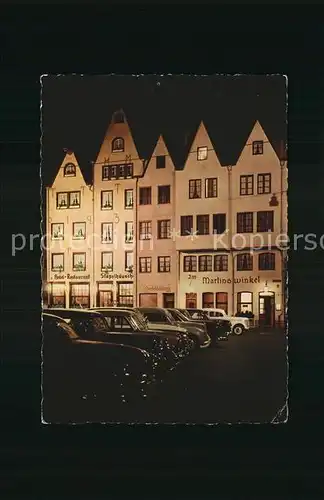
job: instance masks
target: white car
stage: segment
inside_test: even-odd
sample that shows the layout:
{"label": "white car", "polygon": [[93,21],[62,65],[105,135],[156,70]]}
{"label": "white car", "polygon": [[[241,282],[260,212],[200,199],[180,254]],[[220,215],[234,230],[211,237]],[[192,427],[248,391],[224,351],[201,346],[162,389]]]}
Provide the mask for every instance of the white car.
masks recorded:
{"label": "white car", "polygon": [[240,317],[232,316],[228,316],[223,309],[209,308],[203,308],[203,311],[207,314],[208,318],[212,320],[222,318],[230,321],[232,326],[232,332],[236,335],[242,335],[243,332],[249,330],[250,324],[249,318]]}

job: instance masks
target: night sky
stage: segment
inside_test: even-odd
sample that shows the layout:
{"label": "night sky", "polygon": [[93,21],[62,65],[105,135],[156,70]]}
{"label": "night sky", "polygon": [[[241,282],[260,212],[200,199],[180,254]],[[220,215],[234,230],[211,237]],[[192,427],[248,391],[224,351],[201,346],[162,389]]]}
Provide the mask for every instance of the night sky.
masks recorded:
{"label": "night sky", "polygon": [[120,107],[124,110],[140,156],[147,159],[152,152],[159,134],[162,133],[177,167],[181,167],[188,149],[200,122],[203,118],[219,158],[222,164],[233,164],[238,157],[256,119],[258,119],[276,150],[279,151],[280,141],[286,139],[286,116],[287,96],[286,79],[282,76],[216,76],[212,77],[176,76],[49,76],[42,79],[43,169],[44,183],[48,184],[52,182],[64,157],[64,147],[74,151],[87,181],[91,181],[91,161],[95,161],[113,112]]}

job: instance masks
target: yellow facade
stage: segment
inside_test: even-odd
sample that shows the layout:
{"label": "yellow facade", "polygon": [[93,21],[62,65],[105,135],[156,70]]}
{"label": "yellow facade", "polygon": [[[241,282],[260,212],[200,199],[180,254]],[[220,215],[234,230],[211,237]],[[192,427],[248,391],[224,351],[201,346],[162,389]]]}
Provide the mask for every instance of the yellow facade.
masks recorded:
{"label": "yellow facade", "polygon": [[[176,169],[164,139],[160,136],[149,159],[140,158],[125,116],[121,111],[112,118],[93,168],[93,182],[91,186],[86,185],[74,153],[67,154],[51,187],[47,188],[47,228],[48,240],[51,244],[47,251],[47,280],[50,304],[59,304],[62,298],[53,298],[53,293],[64,291],[64,303],[66,307],[79,305],[100,306],[112,304],[193,307],[219,307],[234,315],[239,310],[254,312],[256,319],[270,313],[273,321],[282,321],[285,306],[284,287],[284,272],[285,254],[281,246],[287,232],[287,166],[285,161],[280,161],[259,122],[256,122],[234,165],[221,165],[213,143],[203,122],[199,126],[182,169]],[[52,238],[53,231],[61,230],[57,224],[64,226],[64,239]],[[75,298],[76,283],[82,283],[81,297]],[[75,176],[64,169],[68,163],[75,165]],[[57,267],[63,257],[52,257],[63,253],[64,265],[63,271]],[[88,285],[89,294],[88,300],[82,298]],[[79,193],[76,205],[72,193]],[[66,198],[67,206],[58,204]],[[79,254],[84,254],[79,263]]]}

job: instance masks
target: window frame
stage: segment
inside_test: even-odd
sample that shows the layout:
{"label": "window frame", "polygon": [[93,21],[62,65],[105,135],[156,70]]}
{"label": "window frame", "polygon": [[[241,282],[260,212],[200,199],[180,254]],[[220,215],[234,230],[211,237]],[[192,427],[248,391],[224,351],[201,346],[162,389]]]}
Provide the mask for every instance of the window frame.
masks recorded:
{"label": "window frame", "polygon": [[[185,255],[183,259],[183,272],[197,272],[197,262],[198,260],[196,255]],[[190,264],[186,265],[187,261]],[[194,262],[194,266],[193,264]]]}
{"label": "window frame", "polygon": [[[237,212],[237,217],[236,232],[239,234],[244,234],[253,233],[254,227],[254,213],[250,211],[245,211],[247,212]],[[249,216],[251,221],[251,226],[248,225],[246,221],[247,217],[248,216]],[[241,228],[239,227],[241,222],[240,221],[240,215],[242,218],[242,226]],[[247,228],[251,227],[251,230],[247,229]]]}
{"label": "window frame", "polygon": [[[75,177],[76,175],[76,165],[74,163],[70,162],[64,165],[63,176],[66,177]],[[72,173],[67,173],[68,167],[71,168],[72,168]]]}
{"label": "window frame", "polygon": [[[166,167],[166,156],[164,155],[157,155],[156,158],[156,168],[158,169],[162,169]],[[163,160],[160,159],[164,158],[163,159]],[[159,164],[160,162],[160,166]]]}
{"label": "window frame", "polygon": [[[111,149],[112,153],[124,152],[125,150],[125,141],[123,137],[118,136],[114,138],[111,143]],[[121,145],[123,145],[119,148],[116,148],[114,145],[119,142],[117,141],[121,141]]]}
{"label": "window frame", "polygon": [[[254,194],[254,175],[252,174],[243,174],[245,175],[240,175],[240,196],[253,196]],[[251,183],[249,186],[249,181],[251,181]]]}
{"label": "window frame", "polygon": [[[107,271],[112,272],[113,270],[113,260],[114,252],[112,251],[102,251],[101,254],[101,270],[102,272]],[[110,255],[111,259],[111,265],[104,266],[104,256],[106,255]]]}
{"label": "window frame", "polygon": [[[194,220],[193,215],[183,215],[181,216],[180,217],[180,235],[183,236],[187,236],[192,234],[194,229]],[[188,233],[188,229],[184,229],[183,226],[183,221],[188,219],[192,226],[190,231]]]}
{"label": "window frame", "polygon": [[[75,240],[85,240],[86,238],[86,222],[82,221],[78,222],[73,222],[72,225],[72,239]],[[76,236],[75,233],[75,225],[78,224],[82,224],[84,227],[84,236]]]}
{"label": "window frame", "polygon": [[[264,141],[262,140],[256,140],[252,142],[252,155],[263,155],[264,153]],[[259,146],[261,146],[261,152],[259,152]]]}
{"label": "window frame", "polygon": [[[265,194],[269,194],[271,193],[271,189],[272,179],[271,173],[258,173],[257,176],[257,194],[261,194],[259,195]],[[266,184],[266,176],[269,176],[269,180],[268,184],[269,184],[268,190],[265,188]],[[260,181],[260,180],[262,180],[261,184]]]}
{"label": "window frame", "polygon": [[[74,272],[77,271],[82,271],[82,272],[86,271],[87,265],[87,263],[86,252],[73,252],[72,255],[72,269]],[[80,269],[76,268],[78,267],[75,263],[75,259],[77,255],[81,256],[80,255],[84,256],[84,268]]]}
{"label": "window frame", "polygon": [[[113,210],[113,198],[114,198],[113,194],[113,190],[101,190],[101,210]],[[104,194],[106,194],[108,195],[107,206],[104,205]],[[111,203],[109,206],[109,198],[111,198]]]}
{"label": "window frame", "polygon": [[[188,183],[189,189],[189,199],[201,199],[202,197],[202,179],[196,178],[198,179],[189,179],[189,185]],[[196,191],[194,190],[197,190],[197,196],[193,196],[193,195]],[[196,187],[199,186],[198,188]]]}
{"label": "window frame", "polygon": [[[65,253],[63,252],[52,252],[51,255],[51,271],[54,272],[64,272],[65,266]],[[60,266],[57,267],[59,268],[54,268],[53,264],[54,262],[54,257],[58,257],[56,256],[61,256],[63,262],[62,269],[59,269]]]}
{"label": "window frame", "polygon": [[[114,240],[114,231],[113,222],[102,222],[101,225],[101,243],[104,244],[113,244]],[[103,237],[104,232],[103,229],[106,224],[107,228],[107,236],[110,232],[111,238],[111,240],[104,240]]]}
{"label": "window frame", "polygon": [[[198,272],[212,272],[213,270],[213,261],[212,256],[213,255],[209,254],[198,255]],[[205,262],[205,265],[202,265],[203,262]]]}
{"label": "window frame", "polygon": [[[127,210],[132,210],[134,207],[134,190],[132,189],[125,189],[124,192],[124,209]],[[131,204],[128,205],[127,202],[127,194],[130,193],[131,193]]]}
{"label": "window frame", "polygon": [[[167,273],[171,272],[171,256],[158,256],[157,259],[157,263],[158,273]],[[163,258],[164,263],[163,267],[161,264]],[[164,270],[161,269],[164,267]],[[168,265],[167,263],[168,261]]]}
{"label": "window frame", "polygon": [[[134,243],[134,221],[125,221],[125,243]],[[128,225],[131,225],[131,229],[129,232],[128,229]]]}
{"label": "window frame", "polygon": [[[171,239],[171,219],[162,219],[157,221],[157,239],[162,240]],[[167,223],[166,226],[166,231],[165,236],[162,235],[162,231],[161,231],[163,224],[163,223]]]}
{"label": "window frame", "polygon": [[[208,159],[208,146],[201,146],[197,147],[197,161],[204,161]],[[203,150],[206,155],[206,156],[202,158],[201,156],[200,158],[200,154]]]}
{"label": "window frame", "polygon": [[[253,271],[253,255],[250,253],[246,252],[242,252],[242,253],[236,255],[236,270],[239,271]],[[247,263],[247,267],[245,268],[244,269],[243,263],[243,259],[246,259]]]}
{"label": "window frame", "polygon": [[[260,233],[264,233],[273,232],[274,230],[274,210],[267,210],[263,211],[257,211],[257,232]],[[264,214],[271,214],[270,220],[271,224],[270,223],[271,229],[269,229],[268,224],[266,230],[262,224],[264,220],[262,222],[262,216],[264,216]],[[267,218],[267,224],[269,221],[267,216]]]}
{"label": "window frame", "polygon": [[[259,271],[275,271],[276,265],[276,256],[274,252],[263,252],[258,254],[258,267]],[[266,265],[264,265],[267,261],[268,260],[264,258],[267,256],[268,257],[272,256],[271,257]],[[263,258],[265,260],[262,262]]]}
{"label": "window frame", "polygon": [[[150,256],[146,257],[139,257],[139,273],[142,274],[148,274],[152,272],[152,257]],[[142,267],[142,263],[144,263],[145,261],[145,266]],[[144,269],[146,270],[143,270]]]}
{"label": "window frame", "polygon": [[[171,202],[171,185],[158,185],[157,188],[157,203],[158,205],[163,204],[170,204]],[[168,188],[167,194],[169,195],[166,197],[167,201],[163,201],[162,196],[163,192],[163,188]]]}
{"label": "window frame", "polygon": [[[57,241],[60,240],[64,240],[64,228],[64,223],[60,223],[54,222],[56,223],[51,223],[51,240]],[[60,233],[58,234],[61,234],[61,237],[54,237],[54,226],[61,226],[63,229],[63,231]]]}
{"label": "window frame", "polygon": [[[125,267],[125,271],[128,272],[132,272],[134,267],[134,252],[132,251],[127,251],[129,250],[125,251],[125,263],[124,261]],[[128,265],[128,256],[131,255],[132,255],[132,264]]]}
{"label": "window frame", "polygon": [[[214,260],[213,264],[214,268],[214,272],[228,272],[228,255],[226,254],[216,254],[215,253],[213,261]],[[223,264],[219,266],[219,270],[217,264],[218,263],[225,261],[225,267]]]}
{"label": "window frame", "polygon": [[[217,198],[218,196],[218,178],[216,177],[212,178],[206,178],[205,181],[205,198]],[[209,182],[212,181],[212,192],[213,194],[210,197],[209,192]],[[216,185],[215,189],[214,191],[214,186],[213,184],[214,180]],[[215,193],[216,191],[216,194],[213,193]]]}
{"label": "window frame", "polygon": [[[143,186],[139,187],[139,193],[138,204],[142,206],[152,205],[152,187],[150,186]],[[149,195],[146,200],[145,197],[143,199],[143,194],[144,192],[149,193]],[[144,202],[145,200],[145,204]]]}
{"label": "window frame", "polygon": [[[210,235],[210,215],[208,214],[197,214],[196,217],[196,234],[200,236],[203,236]],[[207,224],[206,226],[204,222],[203,227],[204,232],[201,231],[200,223],[203,219],[201,218],[205,218],[205,223],[207,220]]]}
{"label": "window frame", "polygon": [[[139,222],[139,240],[143,240],[143,241],[152,239],[152,220],[142,220],[140,221]],[[150,230],[142,232],[143,227],[147,227],[144,225],[149,225],[148,228]]]}
{"label": "window frame", "polygon": [[[216,292],[215,295],[215,303],[216,309],[223,309],[227,315],[228,313],[228,292]],[[226,302],[222,301],[219,300],[219,295],[223,295],[226,296]]]}

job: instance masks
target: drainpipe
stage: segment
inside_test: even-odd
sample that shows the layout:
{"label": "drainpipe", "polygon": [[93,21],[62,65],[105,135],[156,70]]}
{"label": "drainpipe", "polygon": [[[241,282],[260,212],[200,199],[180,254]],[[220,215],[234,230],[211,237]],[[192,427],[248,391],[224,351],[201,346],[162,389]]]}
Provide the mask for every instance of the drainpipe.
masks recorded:
{"label": "drainpipe", "polygon": [[[133,287],[134,305],[136,308],[138,303],[137,294],[137,288],[138,290],[137,283],[138,277],[137,264],[138,242],[138,226],[137,228],[138,220],[138,203],[137,198],[138,198],[137,194],[138,190],[138,176],[136,177],[135,190],[135,200],[133,200],[133,206],[135,207],[134,220],[134,225],[135,229],[134,233],[135,239],[135,250],[133,258]],[[143,164],[143,169],[145,168],[144,165],[144,161]]]}
{"label": "drainpipe", "polygon": [[234,268],[235,264],[235,259],[234,252],[232,246],[232,165],[227,166],[228,176],[228,240],[228,244],[230,252],[231,268],[231,277],[232,285],[231,296],[232,294],[231,300],[232,314],[235,315],[235,284],[234,286],[235,270]]}

